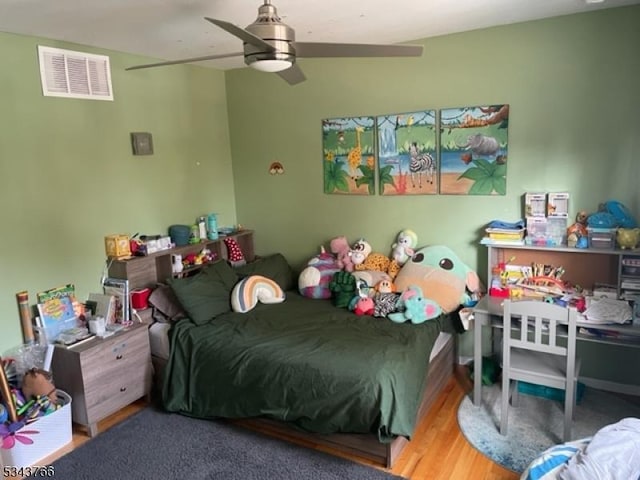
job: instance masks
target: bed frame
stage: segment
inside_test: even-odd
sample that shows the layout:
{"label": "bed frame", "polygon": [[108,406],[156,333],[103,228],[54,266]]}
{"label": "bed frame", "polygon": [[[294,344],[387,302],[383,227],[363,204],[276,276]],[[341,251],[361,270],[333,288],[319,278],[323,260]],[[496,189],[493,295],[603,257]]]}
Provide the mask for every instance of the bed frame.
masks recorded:
{"label": "bed frame", "polygon": [[[332,450],[358,456],[387,468],[391,468],[409,441],[403,437],[398,437],[390,443],[381,443],[376,434],[315,434],[302,431],[282,421],[263,418],[252,418],[233,421],[237,424],[279,437],[307,444],[311,443],[316,446],[327,447]],[[455,358],[455,333],[450,338],[431,362],[428,369],[426,385],[417,415],[416,426],[426,416],[431,406],[453,373]],[[166,363],[164,359],[152,357],[155,374],[155,379],[154,383],[157,390],[161,385],[162,372]]]}

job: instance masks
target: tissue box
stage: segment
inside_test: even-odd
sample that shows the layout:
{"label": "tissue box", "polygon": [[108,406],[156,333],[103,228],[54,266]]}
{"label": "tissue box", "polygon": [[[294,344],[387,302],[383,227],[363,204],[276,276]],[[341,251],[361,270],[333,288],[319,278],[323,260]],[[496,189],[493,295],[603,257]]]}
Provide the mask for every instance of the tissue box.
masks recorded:
{"label": "tissue box", "polygon": [[34,465],[72,441],[71,402],[71,398],[65,391],[57,390],[58,401],[64,405],[54,412],[42,417],[18,430],[15,435],[27,438],[34,443],[26,444],[16,440],[12,448],[6,449],[0,447],[0,457],[2,466],[22,468]]}

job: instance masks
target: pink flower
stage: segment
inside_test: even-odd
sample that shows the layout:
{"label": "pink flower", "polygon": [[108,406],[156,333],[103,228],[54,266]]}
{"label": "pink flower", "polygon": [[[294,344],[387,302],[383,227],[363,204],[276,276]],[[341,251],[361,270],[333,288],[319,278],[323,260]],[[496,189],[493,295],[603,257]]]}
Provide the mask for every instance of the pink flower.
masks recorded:
{"label": "pink flower", "polygon": [[4,424],[0,425],[0,435],[2,439],[1,449],[11,449],[16,445],[16,441],[26,445],[34,444],[34,441],[26,435],[30,435],[39,434],[39,431],[31,430],[18,431],[25,426],[23,422],[16,422],[8,425]]}

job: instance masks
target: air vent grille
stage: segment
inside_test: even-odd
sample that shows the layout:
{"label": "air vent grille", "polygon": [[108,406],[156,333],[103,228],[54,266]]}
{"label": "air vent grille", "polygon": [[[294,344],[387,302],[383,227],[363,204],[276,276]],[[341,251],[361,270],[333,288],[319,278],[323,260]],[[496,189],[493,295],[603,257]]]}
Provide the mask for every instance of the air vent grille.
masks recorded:
{"label": "air vent grille", "polygon": [[113,100],[113,96],[110,71],[109,57],[68,50],[42,46],[38,46],[41,79],[43,95],[50,96],[101,100]]}

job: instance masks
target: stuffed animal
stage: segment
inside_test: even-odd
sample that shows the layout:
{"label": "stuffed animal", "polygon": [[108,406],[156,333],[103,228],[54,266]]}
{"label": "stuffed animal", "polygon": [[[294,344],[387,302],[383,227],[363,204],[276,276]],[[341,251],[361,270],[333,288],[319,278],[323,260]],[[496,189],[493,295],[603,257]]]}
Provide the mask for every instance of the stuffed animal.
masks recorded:
{"label": "stuffed animal", "polygon": [[350,305],[350,309],[357,315],[373,315],[375,308],[375,304],[373,299],[369,297],[355,297]]}
{"label": "stuffed animal", "polygon": [[357,289],[357,283],[355,278],[351,273],[343,271],[338,271],[333,276],[329,284],[329,287],[332,294],[332,301],[334,305],[340,308],[348,308],[354,298],[360,298]]}
{"label": "stuffed animal", "polygon": [[371,270],[366,270],[362,271],[355,271],[351,273],[357,280],[361,280],[365,282],[369,287],[374,287],[383,281],[391,281],[390,277],[387,273],[379,271]]}
{"label": "stuffed animal", "polygon": [[377,271],[386,273],[389,278],[393,279],[399,271],[399,266],[396,261],[391,261],[388,257],[381,253],[372,251],[370,244],[363,239],[359,239],[354,245],[351,251],[352,260],[354,264],[354,271]]}
{"label": "stuffed animal", "polygon": [[457,309],[459,305],[467,305],[471,303],[471,293],[478,293],[480,289],[480,281],[477,273],[465,264],[450,248],[440,245],[434,245],[421,248],[416,251],[412,258],[403,266],[394,281],[399,291],[403,291],[412,286],[419,286],[424,293],[426,298],[432,300],[440,306],[444,312],[448,313]]}
{"label": "stuffed animal", "polygon": [[398,234],[396,242],[392,244],[392,253],[391,258],[397,262],[399,266],[403,265],[412,257],[417,246],[417,235],[411,230],[405,229]]}
{"label": "stuffed animal", "polygon": [[329,284],[332,279],[333,275],[341,270],[337,265],[336,259],[333,255],[325,251],[324,247],[321,247],[321,253],[312,258],[308,261],[307,266],[299,275],[298,286],[300,294],[306,297],[316,299],[326,299],[331,298],[331,291],[329,288]]}
{"label": "stuffed animal", "polygon": [[48,371],[36,368],[32,368],[24,374],[22,382],[22,392],[26,400],[27,401],[38,396],[47,396],[51,402],[55,404],[57,401],[57,396],[56,389],[51,380],[51,376]]}
{"label": "stuffed animal", "polygon": [[353,272],[354,267],[350,253],[351,248],[345,236],[339,236],[331,240],[330,245],[330,250],[336,257],[338,267],[348,272]]}
{"label": "stuffed animal", "polygon": [[397,323],[403,323],[409,320],[414,324],[419,324],[431,319],[438,317],[442,313],[442,309],[435,301],[425,298],[420,287],[413,285],[403,291],[397,303],[397,308],[402,311],[387,314],[387,318]]}
{"label": "stuffed animal", "polygon": [[372,250],[371,245],[363,239],[359,239],[352,247],[349,253],[350,257],[355,269],[360,270],[365,270],[365,268],[360,268],[357,266],[363,264],[367,257],[368,257]]}

